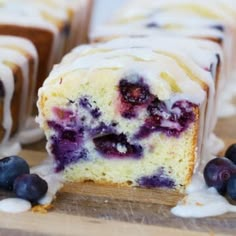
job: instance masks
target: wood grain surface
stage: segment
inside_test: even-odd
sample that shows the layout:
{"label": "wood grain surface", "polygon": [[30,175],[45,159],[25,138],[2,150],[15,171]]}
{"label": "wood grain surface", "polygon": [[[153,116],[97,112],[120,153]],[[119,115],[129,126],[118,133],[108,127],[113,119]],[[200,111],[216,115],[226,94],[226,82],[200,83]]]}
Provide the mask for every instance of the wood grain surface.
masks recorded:
{"label": "wood grain surface", "polygon": [[[104,236],[119,235],[127,235],[131,236],[142,235],[156,235],[195,236],[207,235],[211,236],[216,235],[236,235],[236,214],[231,213],[216,217],[200,219],[184,219],[173,216],[170,212],[171,207],[182,197],[173,191],[150,190],[135,188],[126,188],[122,187],[97,185],[90,183],[84,184],[66,184],[62,190],[58,193],[57,198],[53,203],[54,208],[46,214],[29,212],[21,214],[10,214],[0,213],[0,235],[14,236],[25,235],[44,235],[48,236],[61,235],[100,235]],[[226,143],[226,147],[230,144],[236,141],[236,117],[219,121],[216,130],[217,135],[223,138]],[[26,147],[21,154],[31,165],[37,165],[47,156],[44,151],[45,143],[43,140],[42,142]],[[4,198],[13,194],[5,192],[0,192],[0,199]]]}

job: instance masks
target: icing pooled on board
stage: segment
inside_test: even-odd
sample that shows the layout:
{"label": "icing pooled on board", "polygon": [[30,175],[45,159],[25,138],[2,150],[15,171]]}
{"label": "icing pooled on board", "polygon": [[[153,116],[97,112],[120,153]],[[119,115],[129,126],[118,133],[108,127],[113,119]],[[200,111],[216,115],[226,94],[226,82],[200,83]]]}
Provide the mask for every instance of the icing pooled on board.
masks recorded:
{"label": "icing pooled on board", "polygon": [[46,194],[43,198],[38,201],[39,204],[43,205],[52,203],[55,197],[57,192],[63,187],[64,180],[63,179],[62,173],[55,173],[55,167],[51,157],[48,157],[48,159],[40,165],[35,167],[31,169],[31,173],[33,173],[37,174],[47,182],[48,186],[48,190]]}
{"label": "icing pooled on board", "polygon": [[0,201],[0,211],[8,213],[21,213],[29,211],[31,208],[31,203],[29,201],[18,198],[7,198]]}

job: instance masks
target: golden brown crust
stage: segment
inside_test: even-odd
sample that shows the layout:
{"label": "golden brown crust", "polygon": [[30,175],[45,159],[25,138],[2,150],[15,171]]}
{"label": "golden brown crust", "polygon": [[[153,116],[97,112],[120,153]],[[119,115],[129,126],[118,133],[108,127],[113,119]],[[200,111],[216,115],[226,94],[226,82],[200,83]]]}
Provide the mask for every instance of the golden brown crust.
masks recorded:
{"label": "golden brown crust", "polygon": [[91,22],[92,11],[94,3],[94,0],[87,0],[86,3],[86,8],[84,10],[86,11],[82,14],[84,14],[84,19],[82,19],[83,24],[82,24],[81,28],[82,26],[82,31],[80,32],[81,36],[81,42],[79,43],[88,43],[89,39],[88,41],[88,34]]}
{"label": "golden brown crust", "polygon": [[48,204],[44,205],[38,205],[34,206],[31,210],[32,212],[37,213],[45,214],[52,210],[54,207],[52,204]]}
{"label": "golden brown crust", "polygon": [[[8,61],[5,61],[4,64],[9,67],[12,71],[14,78],[14,91],[11,103],[11,111],[13,122],[11,131],[10,135],[13,136],[18,130],[20,123],[19,125],[20,120],[19,119],[20,109],[22,109],[21,104],[21,99],[22,97],[24,80],[23,73],[20,66]],[[29,89],[28,91],[30,95],[31,91],[33,87],[32,82],[35,63],[34,59],[30,56],[28,54],[28,61],[30,66],[29,75]],[[0,120],[1,124],[3,121],[4,105],[3,98],[0,104]],[[5,132],[4,128],[2,127],[1,126],[0,133],[0,140],[2,140],[4,136]],[[30,109],[30,105],[31,107],[29,95],[28,97],[27,95],[27,106],[28,112]],[[29,112],[26,113],[29,115]]]}
{"label": "golden brown crust", "polygon": [[28,60],[29,66],[29,85],[28,92],[29,98],[27,104],[28,110],[27,108],[27,113],[29,116],[32,112],[32,104],[30,104],[30,101],[35,100],[36,88],[33,87],[33,80],[37,78],[34,78],[35,69],[37,65],[36,66],[36,62],[30,55],[26,55]]}
{"label": "golden brown crust", "polygon": [[11,68],[13,72],[14,78],[14,91],[11,104],[11,111],[13,122],[12,128],[11,131],[11,135],[13,135],[17,132],[19,125],[19,121],[20,123],[19,117],[21,106],[21,100],[23,89],[23,82],[24,80],[22,72],[20,67],[17,65],[10,62],[5,62],[5,64]]}
{"label": "golden brown crust", "polygon": [[0,128],[0,142],[3,140],[5,132],[3,125],[2,127],[3,122],[4,108],[4,98],[1,98],[0,101],[0,125],[1,123]]}
{"label": "golden brown crust", "polygon": [[191,181],[192,176],[194,171],[196,160],[197,158],[201,158],[197,156],[196,148],[198,143],[199,129],[199,121],[200,111],[198,107],[196,107],[194,112],[195,114],[196,120],[194,124],[194,127],[193,132],[194,132],[192,136],[192,147],[190,152],[191,154],[189,158],[189,167],[188,174],[186,176],[184,188],[186,188],[186,187]]}

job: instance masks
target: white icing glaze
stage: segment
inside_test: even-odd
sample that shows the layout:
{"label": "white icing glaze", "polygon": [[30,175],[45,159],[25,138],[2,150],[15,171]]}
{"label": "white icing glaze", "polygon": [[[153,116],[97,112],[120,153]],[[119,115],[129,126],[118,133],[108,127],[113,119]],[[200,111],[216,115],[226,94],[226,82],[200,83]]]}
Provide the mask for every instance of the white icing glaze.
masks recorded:
{"label": "white icing glaze", "polygon": [[[110,24],[98,27],[90,33],[90,39],[93,41],[99,39],[108,37],[129,36],[139,36],[146,35],[144,36],[161,35],[172,35],[176,37],[184,36],[191,37],[205,37],[212,38],[216,40],[220,39],[224,39],[225,35],[218,30],[209,27],[214,24],[218,24],[218,21],[205,21],[205,24],[193,25],[192,24],[190,28],[191,20],[186,26],[186,22],[188,22],[189,18],[182,19],[182,21],[178,23],[179,17],[171,18],[163,18],[158,15],[157,19],[153,18],[145,20],[141,20],[136,22],[132,22],[124,24],[119,25],[115,25]],[[158,26],[160,21],[163,21],[162,28],[147,28],[146,26],[149,22],[153,23],[157,22]],[[174,27],[167,27],[172,24]]]}
{"label": "white icing glaze", "polygon": [[63,178],[62,173],[55,173],[54,168],[54,164],[52,160],[53,159],[49,157],[45,162],[38,166],[31,169],[31,173],[35,173],[37,174],[47,182],[48,186],[48,190],[46,194],[43,198],[38,201],[38,203],[43,205],[46,204],[50,204],[54,199],[56,194],[63,186]]}
{"label": "white icing glaze", "polygon": [[[204,78],[204,82],[210,85],[213,86],[212,80],[208,74],[204,71],[200,71],[193,62],[189,62],[177,48],[176,53],[173,52],[176,47],[177,46],[169,47],[174,50],[168,49],[163,39],[161,44],[155,51],[155,46],[152,48],[148,47],[146,42],[150,39],[139,41],[143,39],[139,39],[137,44],[135,45],[132,40],[127,40],[127,49],[122,40],[116,47],[116,40],[113,46],[100,45],[88,48],[89,47],[83,47],[84,51],[79,47],[79,54],[76,50],[67,56],[65,58],[60,65],[57,65],[51,73],[48,79],[45,84],[49,83],[56,78],[61,75],[77,69],[96,68],[120,68],[127,67],[131,60],[126,56],[131,56],[142,60],[151,61],[157,60],[160,56],[158,50],[160,50],[160,55],[162,51],[174,54],[178,54],[190,68],[194,67],[195,72],[198,74],[199,78]],[[181,84],[181,87],[185,93],[191,87],[186,84]],[[111,49],[106,52],[102,51],[96,51],[96,48],[103,49]],[[200,98],[198,104],[202,101],[203,96],[200,94],[196,97]],[[133,49],[128,47],[133,44]],[[158,45],[158,41],[153,45]],[[120,59],[121,55],[125,58]],[[165,68],[167,66],[163,65],[164,66],[160,68]],[[110,60],[110,57],[113,57],[113,60]],[[167,71],[171,69],[166,69],[162,69]],[[151,42],[155,42],[154,38]],[[88,53],[91,49],[91,54]],[[198,50],[193,50],[194,53]],[[172,68],[169,65],[168,68]],[[131,43],[129,46],[129,41]],[[165,59],[167,60],[167,56]],[[160,61],[163,59],[159,59]],[[173,75],[175,74],[173,71]]]}
{"label": "white icing glaze", "polygon": [[14,138],[11,139],[11,140],[5,143],[0,145],[0,157],[3,157],[15,155],[19,153],[22,149],[20,144],[19,141]]}
{"label": "white icing glaze", "polygon": [[31,76],[32,89],[31,93],[28,99],[31,101],[29,102],[31,109],[30,107],[29,112],[30,114],[33,106],[34,98],[34,94],[36,83],[36,79],[38,67],[38,55],[35,46],[28,40],[23,38],[12,36],[5,36],[1,35],[0,38],[0,47],[8,48],[18,50],[22,50],[34,60],[34,69],[32,77]]}
{"label": "white icing glaze", "polygon": [[46,19],[43,15],[43,11],[45,11],[45,7],[49,11],[51,15],[55,15],[55,9],[50,9],[46,6],[38,5],[33,1],[26,2],[28,3],[23,5],[20,1],[14,0],[10,1],[4,1],[0,6],[0,20],[1,24],[7,24],[14,25],[27,26],[37,28],[45,29],[51,32],[53,36],[53,45],[52,47],[48,65],[49,70],[52,66],[59,58],[58,58],[62,53],[64,41],[60,37],[60,32],[58,26],[52,23]]}
{"label": "white icing glaze", "polygon": [[[205,1],[203,0],[196,1],[188,0],[164,0],[154,1],[150,0],[146,1],[135,0],[133,1],[129,1],[123,9],[117,15],[117,21],[126,20],[131,19],[137,17],[144,17],[158,10],[161,11],[167,11],[171,13],[169,14],[176,15],[180,14],[184,12],[195,16],[198,15],[210,18],[221,19],[233,24],[234,20],[234,16],[229,8],[227,12],[225,7],[222,7],[222,1],[216,0],[218,1],[212,0]],[[204,11],[210,12],[212,15],[204,14]],[[229,6],[229,1],[225,4]],[[199,8],[204,10],[199,12]],[[234,8],[235,10],[235,6],[233,4]],[[191,11],[189,6],[191,6]]]}
{"label": "white icing glaze", "polygon": [[[144,2],[135,0],[127,3],[125,7],[121,10],[115,19],[109,24],[96,29],[91,35],[92,40],[106,39],[110,37],[125,36],[154,36],[167,35],[177,37],[186,37],[209,38],[217,40],[221,39],[225,55],[227,55],[227,66],[231,72],[233,68],[232,62],[233,60],[232,50],[233,45],[232,38],[233,35],[227,26],[234,27],[232,24],[234,16],[229,8],[225,3],[226,8],[222,11],[220,3],[216,4],[215,1],[210,3],[204,3],[204,1],[199,2],[187,1],[160,1],[156,2],[152,1],[148,1],[148,4],[144,4]],[[156,23],[161,28],[147,28],[146,25],[150,23]],[[222,32],[210,26],[225,26],[225,32]],[[203,16],[194,13],[194,10],[199,11],[200,8],[203,8]],[[216,15],[219,17],[213,17],[207,16],[207,12]],[[184,14],[179,14],[178,11],[183,8]],[[174,6],[182,6],[182,7],[177,7],[175,10]],[[184,3],[188,7],[183,7]],[[224,13],[229,11],[229,14]]]}
{"label": "white icing glaze", "polygon": [[236,212],[236,206],[231,205],[230,203],[213,188],[208,188],[205,183],[205,181],[202,174],[205,166],[211,159],[216,158],[215,154],[216,154],[224,148],[224,144],[222,140],[215,136],[215,134],[211,134],[211,135],[206,146],[207,150],[205,151],[206,156],[202,157],[198,167],[194,174],[190,183],[186,190],[186,195],[171,211],[174,215],[186,218],[188,217],[199,218],[214,216],[220,215],[224,214],[228,212]]}
{"label": "white icing glaze", "polygon": [[34,57],[32,58],[36,58],[37,60],[37,53],[36,49],[32,43],[28,40],[23,38],[12,36],[7,36],[1,35],[0,38],[0,46],[12,46],[21,48],[28,53]]}
{"label": "white icing glaze", "polygon": [[225,145],[224,141],[218,137],[213,133],[211,133],[208,140],[207,145],[207,150],[211,150],[211,152],[213,155],[217,155],[219,153],[224,149]]}
{"label": "white icing glaze", "polygon": [[[26,125],[27,116],[31,113],[33,103],[34,95],[34,91],[36,83],[36,76],[37,72],[38,60],[36,49],[30,41],[18,37],[2,36],[0,38],[0,62],[10,62],[20,67],[23,77],[23,82],[22,86],[23,90],[21,93],[22,97],[20,107],[21,107],[19,117],[20,121],[19,123],[20,125],[18,129],[22,132],[20,139],[17,135],[9,141],[9,144],[4,144],[9,148],[0,147],[1,153],[15,154],[20,151],[20,146],[19,142],[23,135],[24,144],[35,141],[40,140],[43,136],[39,129],[33,121],[30,117]],[[29,62],[27,56],[30,56],[34,63],[33,74],[30,78],[29,69]],[[31,79],[32,87],[29,94],[29,78]],[[30,138],[29,135],[33,135]]]}
{"label": "white icing glaze", "polygon": [[10,62],[14,64],[19,66],[21,70],[23,78],[22,89],[23,89],[21,92],[21,99],[20,108],[21,106],[19,117],[20,125],[19,129],[21,130],[23,127],[26,119],[27,111],[27,106],[26,108],[28,96],[29,82],[29,68],[28,59],[20,53],[12,49],[0,48],[0,62],[4,63],[5,62]]}
{"label": "white icing glaze", "polygon": [[38,124],[35,122],[35,118],[33,117],[29,117],[24,128],[19,134],[17,137],[17,140],[22,144],[29,144],[34,143],[42,139],[43,139],[44,135],[43,131],[39,128]]}
{"label": "white icing glaze", "polygon": [[8,213],[20,213],[29,211],[31,208],[31,203],[28,201],[22,199],[16,198],[8,198],[0,201],[0,211]]}
{"label": "white icing glaze", "polygon": [[3,139],[2,143],[4,146],[9,139],[11,131],[12,125],[11,106],[11,102],[14,90],[14,78],[12,72],[8,67],[1,64],[0,65],[0,78],[4,86],[5,91],[4,104],[3,122],[2,126],[4,127],[5,131],[4,139]]}
{"label": "white icing glaze", "polygon": [[221,215],[230,212],[236,212],[236,206],[229,204],[227,200],[222,196],[218,194],[216,190],[213,188],[209,188],[205,187],[205,188],[199,191],[194,192],[190,193],[175,207],[171,209],[171,211],[174,215],[186,218],[192,217],[196,218],[200,218]]}
{"label": "white icing glaze", "polygon": [[235,115],[236,115],[236,107],[233,101],[234,96],[235,98],[236,92],[236,82],[235,78],[236,76],[234,76],[234,77],[229,80],[228,80],[226,85],[220,94],[220,98],[218,106],[218,117],[220,118],[224,118],[231,117]]}

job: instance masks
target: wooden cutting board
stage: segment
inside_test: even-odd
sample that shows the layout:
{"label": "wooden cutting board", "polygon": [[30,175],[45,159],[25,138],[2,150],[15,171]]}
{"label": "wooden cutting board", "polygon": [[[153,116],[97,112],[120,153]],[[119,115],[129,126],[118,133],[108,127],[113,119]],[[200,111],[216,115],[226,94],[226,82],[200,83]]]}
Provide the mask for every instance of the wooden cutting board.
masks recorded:
{"label": "wooden cutting board", "polygon": [[[186,236],[217,235],[236,235],[236,214],[227,214],[222,216],[200,219],[184,219],[173,216],[170,212],[171,207],[182,197],[178,194],[170,191],[169,192],[157,190],[147,190],[135,188],[124,188],[113,186],[100,186],[90,183],[84,184],[68,184],[58,193],[57,198],[53,205],[54,207],[51,211],[46,214],[29,212],[21,214],[10,214],[0,213],[0,235],[15,236],[24,235],[44,235],[48,236],[67,235],[94,235],[98,236],[125,235],[131,236],[142,235],[164,235]],[[226,142],[226,146],[236,141],[236,118],[229,118],[231,119],[220,120],[216,130],[217,135],[223,138]],[[32,165],[37,165],[47,156],[44,151],[45,143],[42,142],[35,145],[31,146],[25,148],[21,155]],[[0,199],[11,196],[11,194],[4,192],[0,192]]]}

